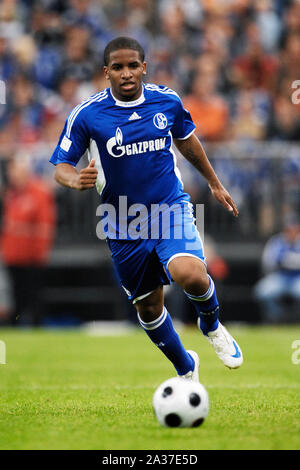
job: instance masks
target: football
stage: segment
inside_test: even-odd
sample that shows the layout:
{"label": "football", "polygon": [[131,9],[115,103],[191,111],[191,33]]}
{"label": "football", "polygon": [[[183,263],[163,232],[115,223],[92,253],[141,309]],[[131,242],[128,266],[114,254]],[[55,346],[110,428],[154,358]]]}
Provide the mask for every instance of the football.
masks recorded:
{"label": "football", "polygon": [[153,397],[153,406],[156,417],[160,424],[166,427],[195,427],[200,426],[208,415],[209,407],[209,399],[208,394],[204,386],[198,382],[193,381],[178,377],[173,377],[162,383],[156,390]]}

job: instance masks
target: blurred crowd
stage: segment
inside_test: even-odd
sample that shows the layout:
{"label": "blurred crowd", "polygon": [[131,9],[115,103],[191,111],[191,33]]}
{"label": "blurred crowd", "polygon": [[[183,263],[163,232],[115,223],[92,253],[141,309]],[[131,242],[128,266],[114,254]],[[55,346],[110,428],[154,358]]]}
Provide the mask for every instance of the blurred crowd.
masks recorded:
{"label": "blurred crowd", "polygon": [[[58,212],[71,213],[71,209],[65,210],[63,204],[66,198],[59,199],[60,188],[55,187],[52,168],[48,161],[70,111],[81,101],[110,84],[103,77],[103,50],[108,41],[117,36],[135,37],[145,49],[148,66],[146,81],[166,85],[178,92],[197,126],[197,134],[204,143],[215,168],[225,186],[230,190],[240,209],[240,228],[244,228],[244,233],[268,236],[277,228],[274,219],[281,203],[286,216],[300,206],[300,155],[299,151],[300,131],[300,0],[26,0],[0,0],[0,187],[4,216],[15,218],[14,209],[18,208],[20,228],[40,233],[41,223],[44,228],[43,236],[36,238],[37,248],[26,262],[34,271],[15,270],[18,260],[8,260],[16,291],[23,293],[19,286],[32,276],[39,280],[53,241],[55,229],[55,206],[46,186],[41,188],[41,182],[33,179],[27,187],[27,206],[18,203],[11,182],[8,161],[20,157],[30,161],[30,170],[52,184],[58,196]],[[180,168],[193,201],[213,204],[203,179],[178,155]],[[207,215],[208,226],[216,228],[217,234],[233,236],[229,225],[224,228],[216,218],[212,223]],[[35,202],[44,200],[40,214]],[[30,226],[25,227],[23,217],[26,212]],[[44,196],[35,197],[35,190]],[[32,291],[27,300],[35,298]],[[27,301],[21,296],[20,305]],[[76,233],[70,229],[70,238]],[[211,214],[219,210],[214,206]],[[2,192],[8,184],[8,192]],[[266,140],[268,145],[260,146]]]}
{"label": "blurred crowd", "polygon": [[[53,183],[53,170],[48,161],[69,113],[79,102],[109,85],[103,76],[103,50],[108,41],[117,36],[124,35],[136,38],[144,47],[148,64],[147,81],[169,86],[180,94],[196,125],[198,135],[205,144],[217,172],[231,191],[242,209],[244,203],[251,199],[253,208],[260,200],[261,214],[254,213],[254,218],[262,218],[265,225],[260,231],[267,234],[275,228],[269,214],[274,195],[269,190],[274,180],[274,164],[268,160],[261,160],[260,148],[254,145],[262,141],[277,143],[299,142],[300,134],[300,80],[300,0],[117,0],[2,0],[0,6],[0,187],[5,172],[1,171],[1,162],[22,150],[31,156],[34,171]],[[292,189],[292,197],[288,194],[287,199],[294,198],[294,187],[299,183],[300,167],[299,155],[278,147],[280,156],[288,157],[282,167],[280,184]],[[179,165],[194,202],[205,202],[207,188],[202,180],[179,155]],[[210,150],[209,144],[232,142],[238,143],[239,160],[229,158],[233,155],[224,148]]]}
{"label": "blurred crowd", "polygon": [[[273,218],[281,211],[273,205],[276,194],[284,206],[283,212],[289,211],[289,205],[299,207],[300,159],[299,151],[279,146],[300,141],[300,85],[300,44],[300,0],[111,0],[2,0],[0,4],[0,191],[5,181],[4,162],[20,151],[31,156],[33,171],[48,180],[59,191],[53,180],[53,167],[47,163],[69,113],[81,101],[110,84],[103,77],[103,50],[108,41],[117,36],[124,35],[136,38],[145,49],[148,66],[146,81],[167,85],[178,92],[196,124],[198,135],[202,141],[217,172],[234,197],[246,219],[244,229],[245,234],[258,220],[258,233],[268,236],[277,228]],[[205,182],[179,154],[178,164],[193,202],[211,203]],[[259,142],[272,142],[274,147],[259,148]],[[235,150],[229,145],[233,142],[236,146]],[[270,154],[265,158],[266,148]]]}
{"label": "blurred crowd", "polygon": [[2,154],[11,150],[16,143],[27,145],[41,141],[48,142],[55,141],[70,110],[80,101],[108,85],[102,74],[102,57],[105,44],[114,37],[124,35],[135,37],[145,47],[148,64],[147,81],[168,85],[181,95],[197,126],[199,137],[206,141],[222,141],[228,139],[267,139],[300,141],[300,105],[292,104],[293,82],[300,78],[300,2],[296,0],[170,0],[49,0],[2,0],[0,7],[0,78],[6,85],[6,106],[1,106],[0,125],[0,146]]}

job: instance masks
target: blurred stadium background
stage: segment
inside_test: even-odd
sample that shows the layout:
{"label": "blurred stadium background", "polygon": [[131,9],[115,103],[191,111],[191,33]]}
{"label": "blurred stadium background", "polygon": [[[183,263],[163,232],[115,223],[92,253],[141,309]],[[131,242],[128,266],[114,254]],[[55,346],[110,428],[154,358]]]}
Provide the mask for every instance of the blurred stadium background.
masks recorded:
{"label": "blurred stadium background", "polygon": [[[100,201],[95,189],[81,193],[59,187],[53,179],[53,167],[48,161],[69,113],[80,101],[107,86],[102,73],[102,57],[105,44],[114,37],[122,35],[135,37],[145,48],[148,65],[147,81],[167,85],[179,93],[197,125],[197,132],[218,175],[235,200],[241,214],[236,221],[213,201],[206,184],[188,162],[178,155],[178,163],[187,190],[191,195],[193,203],[205,204],[205,239],[209,268],[217,283],[223,320],[258,323],[264,320],[253,294],[253,288],[262,275],[262,251],[268,239],[282,230],[285,219],[299,212],[300,198],[300,98],[293,86],[300,77],[300,2],[296,0],[127,0],[2,0],[0,6],[0,78],[1,82],[0,137],[1,233],[5,233],[9,221],[4,217],[9,187],[9,161],[16,156],[26,163],[22,171],[27,172],[29,167],[44,188],[34,196],[37,205],[41,197],[45,205],[45,191],[55,202],[47,218],[39,220],[45,230],[44,241],[38,240],[41,258],[26,257],[20,244],[15,245],[19,258],[7,260],[2,246],[0,285],[0,325],[11,324],[16,301],[11,281],[12,267],[36,265],[35,277],[29,269],[25,278],[31,286],[31,301],[14,324],[78,325],[84,322],[107,320],[135,322],[135,313],[117,284],[106,243],[96,237],[96,209]],[[181,293],[173,286],[165,291],[172,315],[185,323],[191,323],[192,313]],[[300,321],[299,309],[288,300],[286,321]]]}

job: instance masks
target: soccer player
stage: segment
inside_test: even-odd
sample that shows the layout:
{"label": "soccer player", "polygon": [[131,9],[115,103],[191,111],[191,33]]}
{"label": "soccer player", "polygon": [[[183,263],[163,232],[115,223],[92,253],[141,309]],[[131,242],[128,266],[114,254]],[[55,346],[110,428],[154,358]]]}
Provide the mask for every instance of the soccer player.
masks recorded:
{"label": "soccer player", "polygon": [[[169,284],[172,280],[179,284],[194,307],[198,317],[198,326],[225,365],[230,368],[238,368],[243,362],[241,349],[219,320],[219,305],[213,280],[207,272],[202,242],[194,222],[189,195],[184,191],[172,146],[173,142],[181,153],[206,178],[213,196],[236,217],[238,213],[236,205],[217,177],[195,133],[195,126],[188,111],[183,108],[180,98],[174,91],[164,86],[143,83],[143,77],[146,73],[146,64],[142,47],[135,39],[120,36],[108,43],[104,51],[104,75],[111,85],[80,104],[70,113],[56,148],[50,160],[56,166],[55,178],[61,185],[82,191],[96,186],[109,215],[103,219],[103,228],[121,284],[136,308],[140,324],[152,341],[174,365],[178,375],[193,380],[198,380],[199,359],[196,352],[186,350],[174,328],[171,317],[164,305],[163,285]],[[89,165],[77,172],[76,165],[87,149],[89,153]],[[124,200],[128,209],[124,216]],[[113,212],[110,207],[114,207],[116,218]]]}

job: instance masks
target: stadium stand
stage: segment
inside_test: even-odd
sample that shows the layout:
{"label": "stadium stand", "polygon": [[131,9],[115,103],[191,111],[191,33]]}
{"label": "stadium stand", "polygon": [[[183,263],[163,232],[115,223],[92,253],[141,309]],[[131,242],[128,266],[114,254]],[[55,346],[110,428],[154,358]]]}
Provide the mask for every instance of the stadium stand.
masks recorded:
{"label": "stadium stand", "polygon": [[[147,82],[166,84],[178,92],[198,125],[198,134],[218,175],[239,206],[240,216],[235,221],[211,199],[205,183],[188,162],[178,155],[178,162],[185,184],[194,204],[205,204],[205,232],[214,239],[220,253],[229,265],[229,275],[222,282],[222,298],[225,318],[229,320],[260,321],[252,296],[252,288],[260,275],[260,259],[265,240],[281,229],[283,221],[289,213],[299,212],[300,194],[300,95],[294,82],[300,79],[300,2],[296,0],[232,0],[225,2],[221,0],[117,0],[113,2],[106,0],[1,0],[0,12],[0,191],[5,190],[7,161],[21,150],[29,156],[34,172],[51,186],[55,193],[57,209],[56,239],[48,269],[48,283],[43,293],[45,312],[71,316],[72,312],[81,320],[111,316],[122,319],[123,297],[116,286],[105,242],[97,239],[95,227],[97,223],[96,209],[100,201],[96,192],[75,193],[57,186],[53,179],[53,168],[48,161],[68,114],[77,103],[108,85],[101,74],[104,45],[115,36],[124,35],[135,37],[144,46],[149,63]],[[72,270],[73,285],[64,285],[65,272]]]}

